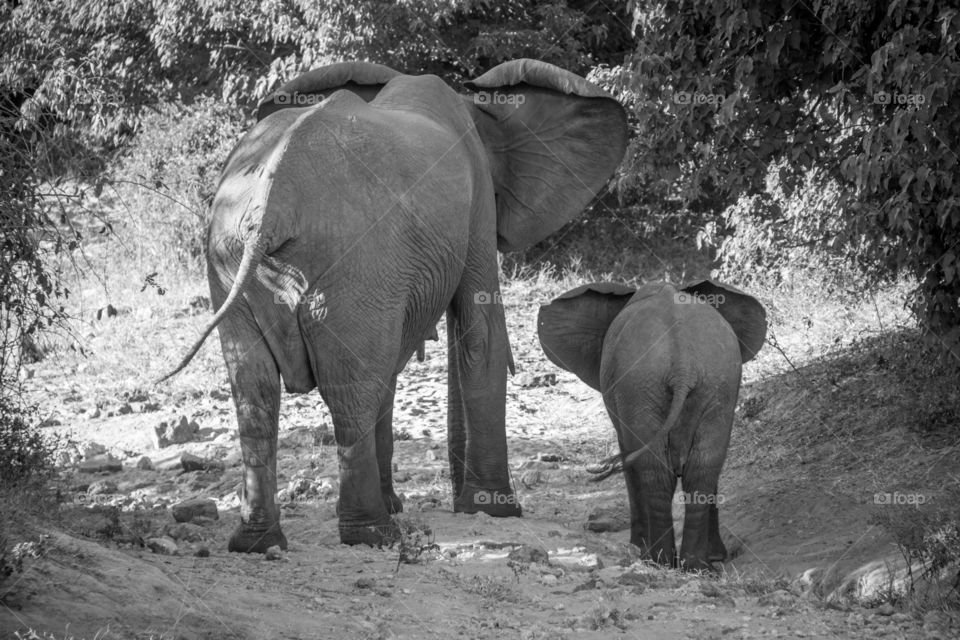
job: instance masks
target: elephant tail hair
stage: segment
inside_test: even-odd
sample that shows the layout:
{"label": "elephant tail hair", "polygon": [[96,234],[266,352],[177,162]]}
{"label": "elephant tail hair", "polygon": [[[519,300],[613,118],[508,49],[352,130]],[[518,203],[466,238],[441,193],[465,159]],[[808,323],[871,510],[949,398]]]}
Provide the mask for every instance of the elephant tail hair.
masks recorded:
{"label": "elephant tail hair", "polygon": [[679,419],[680,415],[689,392],[688,388],[684,387],[674,388],[673,396],[668,414],[657,437],[649,444],[625,455],[621,453],[616,454],[587,467],[587,472],[595,475],[589,480],[599,482],[619,472],[635,463],[642,453],[653,448],[658,445],[668,437],[670,431]]}
{"label": "elephant tail hair", "polygon": [[206,326],[199,337],[193,344],[188,352],[175,368],[156,380],[153,384],[159,384],[173,377],[185,368],[200,349],[204,342],[240,299],[244,290],[255,275],[261,252],[257,243],[253,242],[245,244],[242,256],[232,287],[223,303]]}

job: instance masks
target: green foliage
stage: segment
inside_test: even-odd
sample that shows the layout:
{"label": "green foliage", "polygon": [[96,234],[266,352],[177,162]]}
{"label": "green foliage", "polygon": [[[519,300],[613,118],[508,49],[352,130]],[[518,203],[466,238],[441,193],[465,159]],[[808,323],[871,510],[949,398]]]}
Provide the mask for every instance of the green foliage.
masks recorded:
{"label": "green foliage", "polygon": [[957,582],[957,568],[960,563],[960,513],[956,506],[956,495],[947,494],[936,502],[941,506],[904,506],[895,508],[887,506],[874,514],[872,520],[886,530],[893,538],[909,569],[909,589],[917,604],[927,607],[957,606],[960,602],[960,586]]}
{"label": "green foliage", "polygon": [[[621,75],[623,91],[636,107],[638,122],[626,187],[664,197],[677,196],[694,208],[721,209],[743,196],[760,198],[759,218],[779,225],[784,211],[763,200],[768,170],[776,166],[782,191],[789,197],[795,189],[836,189],[836,207],[815,209],[809,228],[795,230],[806,243],[824,232],[833,237],[832,254],[853,256],[870,273],[878,265],[889,274],[905,269],[921,282],[914,305],[919,316],[952,347],[960,341],[960,181],[955,180],[960,134],[960,51],[960,14],[954,7],[929,0],[897,0],[888,4],[862,0],[829,0],[811,4],[788,1],[730,0],[723,2],[637,0],[631,3],[638,26],[637,49]],[[773,232],[772,253],[782,250],[792,235]],[[730,212],[728,221],[744,217],[742,212]],[[797,216],[785,225],[797,226]]]}
{"label": "green foliage", "polygon": [[248,103],[264,96],[277,85],[310,68],[341,59],[369,59],[411,73],[436,73],[454,81],[508,59],[523,56],[540,58],[580,72],[599,62],[622,59],[630,45],[625,2],[614,2],[615,12],[600,3],[522,0],[499,2],[483,0],[387,2],[383,1],[286,2],[251,0],[175,0],[161,4],[147,0],[29,0],[0,7],[0,94],[10,97],[26,121],[69,129],[87,141],[117,145],[133,131],[143,107],[179,98],[189,102],[199,94]]}
{"label": "green foliage", "polygon": [[111,182],[126,213],[113,227],[118,235],[150,240],[137,248],[137,254],[156,268],[170,261],[195,267],[202,261],[208,210],[214,196],[220,171],[229,153],[243,134],[248,123],[237,105],[210,98],[201,98],[190,105],[179,103],[165,104],[144,116],[140,133],[111,166]]}

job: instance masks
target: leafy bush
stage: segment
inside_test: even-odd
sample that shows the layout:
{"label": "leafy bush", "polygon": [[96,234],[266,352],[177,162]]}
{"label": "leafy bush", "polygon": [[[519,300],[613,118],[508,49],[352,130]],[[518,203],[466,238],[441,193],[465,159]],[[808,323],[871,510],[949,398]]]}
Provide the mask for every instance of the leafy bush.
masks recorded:
{"label": "leafy bush", "polygon": [[780,167],[774,166],[768,173],[763,193],[740,196],[736,203],[726,208],[718,222],[707,222],[698,237],[698,244],[717,247],[717,259],[721,261],[720,276],[747,284],[752,281],[766,289],[803,280],[814,281],[829,292],[845,290],[859,294],[879,283],[889,284],[890,270],[882,263],[870,260],[871,252],[861,250],[862,233],[855,218],[847,215],[842,187],[815,170],[809,171],[794,190],[786,190],[780,179]]}
{"label": "leafy bush", "polygon": [[[818,3],[729,0],[722,2],[635,0],[631,4],[637,24],[637,50],[625,65],[619,84],[636,108],[639,134],[626,170],[631,188],[668,198],[677,193],[696,211],[698,206],[723,210],[743,196],[749,198],[727,216],[731,222],[753,208],[762,232],[785,238],[793,234],[819,248],[818,232],[836,233],[827,254],[851,257],[871,282],[879,271],[910,273],[919,284],[914,306],[925,327],[939,333],[948,349],[960,354],[960,181],[955,179],[960,135],[960,14],[956,7],[922,0],[878,4],[869,0],[828,0]],[[813,228],[799,228],[800,220],[764,197],[769,168],[777,167],[783,192],[789,197],[796,188],[835,188],[840,209],[812,222]],[[784,222],[788,230],[766,227]]]}
{"label": "leafy bush", "polygon": [[909,569],[909,594],[916,604],[925,607],[960,606],[960,511],[957,507],[956,495],[945,495],[938,503],[945,506],[935,507],[930,505],[893,508],[887,507],[875,514],[873,520],[891,534]]}
{"label": "leafy bush", "polygon": [[122,216],[114,230],[123,237],[128,230],[132,242],[149,241],[137,246],[137,254],[152,265],[159,266],[171,262],[194,269],[202,261],[208,211],[216,189],[218,177],[228,155],[244,133],[249,121],[237,105],[203,97],[190,106],[179,103],[165,104],[144,118],[137,136],[112,167],[112,176],[109,180],[115,187],[122,208],[131,214]]}

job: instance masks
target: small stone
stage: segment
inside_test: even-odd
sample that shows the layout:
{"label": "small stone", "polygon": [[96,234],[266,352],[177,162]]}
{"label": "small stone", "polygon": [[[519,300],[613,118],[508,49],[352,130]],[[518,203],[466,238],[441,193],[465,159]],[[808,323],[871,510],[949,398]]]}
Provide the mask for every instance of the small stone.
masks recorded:
{"label": "small stone", "polygon": [[544,462],[561,462],[565,460],[564,456],[560,454],[542,452],[537,455],[537,460]]}
{"label": "small stone", "polygon": [[133,408],[129,403],[125,403],[119,407],[117,411],[117,415],[122,415],[133,414]]}
{"label": "small stone", "polygon": [[92,411],[89,416],[89,418],[94,419],[100,418],[102,414],[102,412],[100,406],[96,406]]}
{"label": "small stone", "polygon": [[539,581],[543,584],[547,586],[553,586],[557,584],[558,580],[557,576],[548,573],[541,576]]}
{"label": "small stone", "polygon": [[876,613],[881,616],[892,616],[895,612],[894,607],[889,603],[883,603],[876,611]]}
{"label": "small stone", "polygon": [[159,449],[175,444],[182,444],[194,441],[199,431],[199,424],[195,421],[188,421],[185,415],[181,417],[176,425],[165,422],[161,422],[154,430],[154,445]]}
{"label": "small stone", "polygon": [[557,377],[555,373],[540,374],[536,375],[529,373],[524,373],[517,376],[517,382],[518,386],[525,388],[546,387],[556,385],[557,381]]}
{"label": "small stone", "polygon": [[425,460],[429,462],[438,460],[438,453],[431,449],[426,451],[425,456]]}
{"label": "small stone", "polygon": [[531,469],[524,472],[521,477],[521,483],[527,488],[532,488],[541,483],[542,479],[542,475],[540,471],[535,469]]}
{"label": "small stone", "polygon": [[178,551],[178,547],[174,540],[167,536],[163,536],[159,537],[146,539],[145,545],[154,553],[165,555],[176,555]]}
{"label": "small stone", "polygon": [[153,464],[151,460],[148,456],[143,456],[137,461],[136,468],[142,470],[153,470],[154,468]]}
{"label": "small stone", "polygon": [[508,560],[519,561],[531,563],[536,563],[549,564],[549,556],[546,550],[529,545],[524,544],[511,551],[508,555]]}
{"label": "small stone", "polygon": [[283,554],[282,550],[279,545],[275,545],[268,548],[267,549],[264,555],[266,560],[273,561],[281,559]]}
{"label": "small stone", "polygon": [[174,505],[171,509],[172,515],[177,522],[190,522],[199,517],[209,518],[215,520],[219,519],[219,516],[216,504],[212,499],[206,498],[196,498]]}
{"label": "small stone", "polygon": [[355,581],[354,586],[360,589],[371,589],[375,587],[375,579],[371,577],[360,577]]}
{"label": "small stone", "polygon": [[587,520],[585,527],[588,531],[597,532],[614,532],[624,530],[630,528],[630,517],[627,509],[598,507],[589,514]]}
{"label": "small stone", "polygon": [[111,455],[107,454],[105,455],[98,455],[91,458],[83,460],[79,465],[79,471],[83,473],[117,472],[122,470],[122,463]]}
{"label": "small stone", "polygon": [[211,470],[215,469],[219,470],[223,470],[223,463],[219,461],[208,460],[189,453],[183,453],[180,458],[180,465],[184,471],[194,471]]}
{"label": "small stone", "polygon": [[154,402],[146,402],[141,405],[140,413],[149,413],[159,411],[161,408],[161,404]]}
{"label": "small stone", "polygon": [[95,457],[107,453],[107,448],[102,444],[95,442],[88,442],[81,446],[80,453],[84,459],[94,458]]}
{"label": "small stone", "polygon": [[90,484],[87,490],[87,495],[92,496],[96,495],[111,494],[117,493],[118,488],[116,483],[110,480],[100,480]]}
{"label": "small stone", "polygon": [[210,549],[205,545],[198,545],[194,551],[194,556],[204,558],[210,556]]}
{"label": "small stone", "polygon": [[165,535],[177,541],[198,542],[202,540],[204,536],[204,531],[202,527],[196,524],[188,522],[179,522],[175,524],[169,524],[163,528]]}
{"label": "small stone", "polygon": [[278,447],[283,448],[294,448],[311,447],[316,444],[316,436],[313,430],[308,428],[301,428],[294,430],[280,438],[278,443]]}

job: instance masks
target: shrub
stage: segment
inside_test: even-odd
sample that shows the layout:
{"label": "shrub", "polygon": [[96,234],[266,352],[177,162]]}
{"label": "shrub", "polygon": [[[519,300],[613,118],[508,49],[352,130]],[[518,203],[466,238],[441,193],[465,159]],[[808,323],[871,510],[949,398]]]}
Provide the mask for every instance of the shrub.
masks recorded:
{"label": "shrub", "polygon": [[247,128],[248,119],[238,106],[209,98],[202,98],[190,105],[175,103],[164,104],[143,119],[139,132],[131,145],[113,165],[110,180],[115,186],[121,207],[130,213],[117,219],[121,226],[113,228],[122,237],[129,237],[132,242],[148,241],[136,245],[136,254],[153,266],[174,264],[195,270],[202,260],[208,212],[224,162]]}

